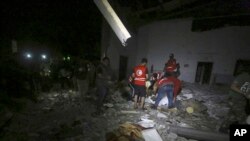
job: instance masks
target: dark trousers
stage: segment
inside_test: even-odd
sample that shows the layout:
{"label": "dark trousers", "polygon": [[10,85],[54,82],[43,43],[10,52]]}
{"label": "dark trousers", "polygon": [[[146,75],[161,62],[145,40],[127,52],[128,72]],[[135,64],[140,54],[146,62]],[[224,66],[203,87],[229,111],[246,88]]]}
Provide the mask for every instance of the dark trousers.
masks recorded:
{"label": "dark trousers", "polygon": [[160,87],[158,90],[158,95],[155,102],[155,106],[157,107],[163,97],[167,94],[168,100],[168,107],[171,108],[174,106],[173,99],[173,85],[167,85]]}
{"label": "dark trousers", "polygon": [[108,91],[108,87],[107,87],[103,85],[98,85],[97,88],[97,94],[98,98],[97,103],[97,110],[100,110],[102,106],[106,96],[107,96]]}

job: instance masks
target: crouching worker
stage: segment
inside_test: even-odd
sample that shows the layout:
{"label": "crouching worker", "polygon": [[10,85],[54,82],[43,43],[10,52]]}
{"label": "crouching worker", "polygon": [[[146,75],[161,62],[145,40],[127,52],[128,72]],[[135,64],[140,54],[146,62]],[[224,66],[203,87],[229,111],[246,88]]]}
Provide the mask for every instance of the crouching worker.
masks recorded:
{"label": "crouching worker", "polygon": [[167,95],[168,101],[168,108],[174,108],[175,106],[175,104],[176,98],[178,94],[181,90],[181,81],[177,78],[175,76],[174,71],[173,73],[169,73],[167,74],[169,75],[165,76],[157,81],[154,86],[154,91],[155,95],[157,92],[158,94],[156,98],[155,105],[154,103],[153,108],[157,109],[158,105],[163,97],[165,97],[165,95]]}

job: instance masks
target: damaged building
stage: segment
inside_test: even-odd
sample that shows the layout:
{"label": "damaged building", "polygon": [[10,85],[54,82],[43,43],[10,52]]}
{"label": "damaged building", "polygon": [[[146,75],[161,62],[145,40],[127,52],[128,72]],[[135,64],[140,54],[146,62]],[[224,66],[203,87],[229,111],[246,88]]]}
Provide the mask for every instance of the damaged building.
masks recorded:
{"label": "damaged building", "polygon": [[[1,11],[6,15],[2,27],[4,34],[0,36],[1,54],[0,130],[0,140],[7,141],[23,140],[28,141],[224,141],[231,140],[230,136],[232,132],[229,127],[234,124],[250,125],[249,106],[244,113],[231,113],[232,105],[229,94],[236,77],[243,71],[250,70],[250,19],[250,2],[246,0],[230,0],[226,2],[221,0],[118,0],[97,0],[83,1],[77,0],[70,2],[50,3],[44,2],[19,4],[18,8],[13,8],[7,1]],[[180,73],[178,77],[181,83],[181,88],[175,100],[175,108],[169,108],[169,100],[168,96],[163,97],[157,108],[152,107],[156,101],[158,93],[147,93],[143,109],[135,109],[134,104],[134,88],[130,86],[129,78],[132,74],[134,67],[140,64],[142,58],[147,58],[148,76],[152,77],[154,73],[163,73],[165,64],[169,58],[170,54],[174,54],[174,58],[179,65]],[[103,73],[98,69],[103,57],[109,57],[112,70],[112,82],[108,83],[108,90],[99,111],[98,106],[100,98],[98,83],[105,84],[105,79],[98,80],[98,74]],[[32,59],[36,53],[40,59],[47,59],[46,68],[50,75],[39,72],[40,62],[35,64],[36,68],[26,63]],[[249,100],[250,84],[247,82],[244,98]],[[243,111],[241,105],[244,101],[237,101],[241,104],[233,108],[239,111]],[[240,122],[234,119],[240,119],[243,114],[245,119]],[[83,75],[78,75],[79,71],[84,71]],[[79,82],[84,83],[84,88],[80,86]],[[77,66],[85,64],[86,68]],[[17,59],[12,56],[19,55]],[[27,54],[30,50],[33,54]]]}
{"label": "damaged building", "polygon": [[[161,11],[155,10],[152,16],[153,18],[149,20],[148,17],[143,17],[142,13],[149,16],[152,8],[144,9],[140,14],[140,11],[133,11],[135,16],[139,12],[138,20],[147,21],[139,26],[136,30],[131,29],[131,34],[133,38],[128,39],[128,46],[123,47],[112,30],[105,21],[103,27],[103,37],[102,42],[103,54],[105,53],[114,60],[112,66],[116,69],[119,76],[123,78],[129,74],[133,66],[134,66],[140,62],[141,58],[145,57],[149,59],[148,67],[153,66],[153,71],[162,71],[165,63],[168,59],[170,53],[174,53],[177,60],[181,65],[181,71],[183,72],[179,79],[188,82],[195,82],[203,84],[211,84],[213,83],[228,84],[233,80],[233,76],[239,71],[240,67],[247,67],[249,64],[249,44],[247,39],[249,36],[249,20],[247,12],[250,9],[241,7],[247,13],[234,13],[233,4],[228,2],[224,4],[214,1],[201,4],[196,8],[184,9],[177,12],[168,11],[169,7],[174,1],[164,3],[165,9]],[[128,16],[123,18],[125,22],[129,23],[131,13],[128,12]],[[183,6],[181,2],[178,8],[177,4],[180,1],[175,1],[177,9]],[[213,14],[218,13],[223,10],[226,13],[220,14]],[[214,8],[213,6],[218,3],[222,4]],[[242,1],[241,5],[245,5]],[[120,12],[120,11],[117,7],[117,11]]]}

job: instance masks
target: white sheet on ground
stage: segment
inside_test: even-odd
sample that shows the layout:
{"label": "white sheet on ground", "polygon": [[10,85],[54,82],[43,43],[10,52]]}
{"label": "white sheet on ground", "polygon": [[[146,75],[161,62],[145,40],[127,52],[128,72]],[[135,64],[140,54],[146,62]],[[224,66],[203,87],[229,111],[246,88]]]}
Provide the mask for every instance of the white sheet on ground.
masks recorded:
{"label": "white sheet on ground", "polygon": [[142,135],[145,140],[146,141],[163,141],[159,134],[158,133],[156,129],[146,129],[148,130],[144,130],[140,131],[142,132]]}
{"label": "white sheet on ground", "polygon": [[168,100],[167,96],[166,96],[162,98],[158,105],[159,106],[168,106]]}

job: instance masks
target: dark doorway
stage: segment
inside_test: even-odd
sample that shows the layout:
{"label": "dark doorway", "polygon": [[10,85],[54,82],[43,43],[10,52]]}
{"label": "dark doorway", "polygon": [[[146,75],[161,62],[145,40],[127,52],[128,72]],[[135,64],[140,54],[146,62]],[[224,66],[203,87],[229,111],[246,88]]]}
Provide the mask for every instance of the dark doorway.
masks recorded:
{"label": "dark doorway", "polygon": [[126,78],[127,70],[128,57],[124,56],[120,56],[119,69],[119,79],[120,81]]}
{"label": "dark doorway", "polygon": [[197,70],[196,73],[195,82],[199,83],[200,84],[208,84],[210,83],[210,79],[212,71],[213,63],[211,62],[198,62]]}
{"label": "dark doorway", "polygon": [[239,74],[244,70],[250,72],[250,60],[244,60],[238,59],[240,60],[237,60],[234,72],[234,76],[238,75]]}

